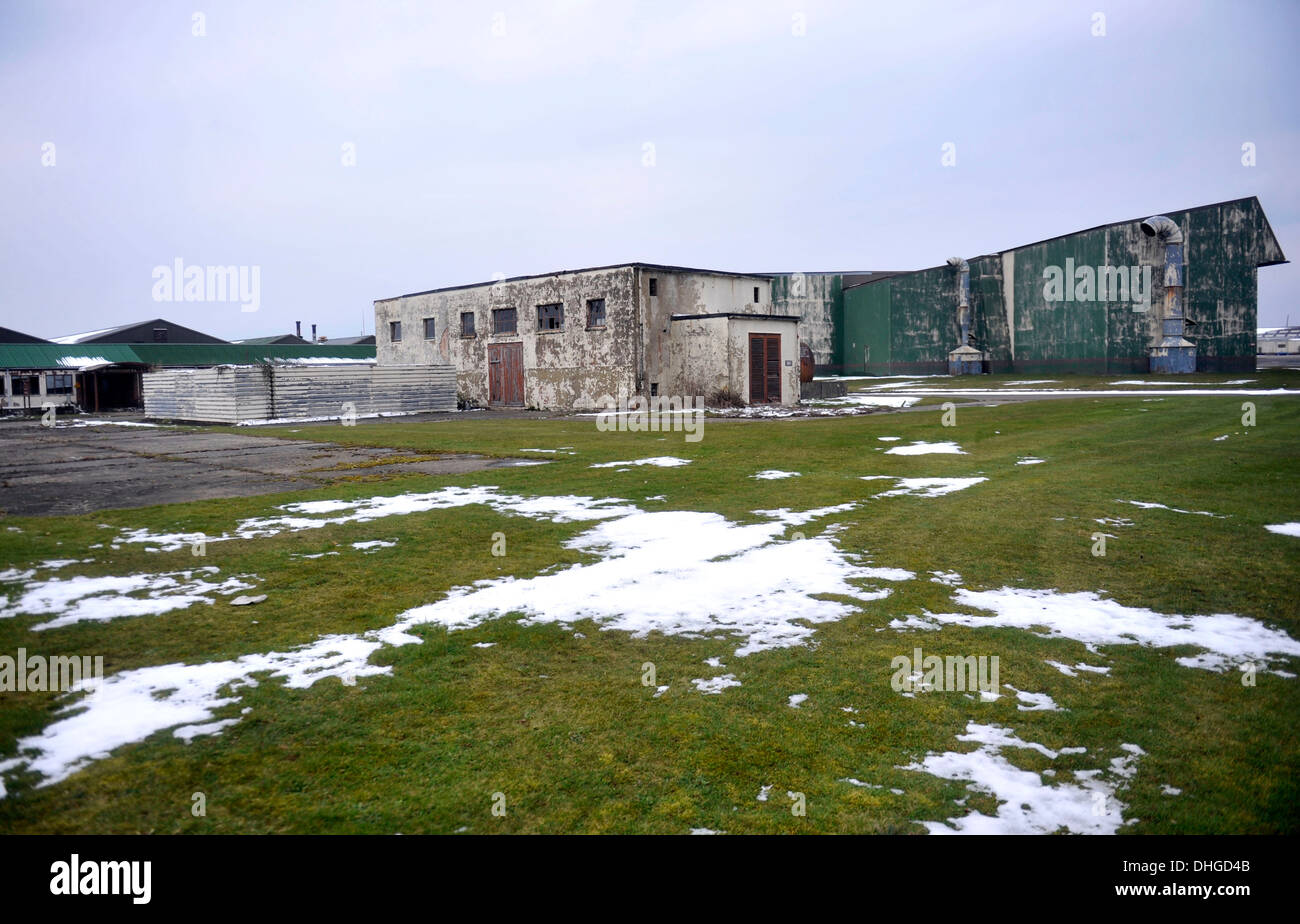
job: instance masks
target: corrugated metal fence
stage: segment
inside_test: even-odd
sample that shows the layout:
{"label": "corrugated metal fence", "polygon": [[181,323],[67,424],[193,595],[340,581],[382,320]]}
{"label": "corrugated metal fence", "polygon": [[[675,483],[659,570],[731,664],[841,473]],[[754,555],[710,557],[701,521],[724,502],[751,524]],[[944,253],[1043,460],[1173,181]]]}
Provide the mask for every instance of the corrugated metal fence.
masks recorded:
{"label": "corrugated metal fence", "polygon": [[358,364],[333,366],[222,366],[211,368],[171,369],[143,374],[143,394],[146,417],[199,422],[240,423],[279,419],[338,418],[352,414],[361,417],[389,414],[449,411],[456,409],[456,374],[451,365],[380,365]]}

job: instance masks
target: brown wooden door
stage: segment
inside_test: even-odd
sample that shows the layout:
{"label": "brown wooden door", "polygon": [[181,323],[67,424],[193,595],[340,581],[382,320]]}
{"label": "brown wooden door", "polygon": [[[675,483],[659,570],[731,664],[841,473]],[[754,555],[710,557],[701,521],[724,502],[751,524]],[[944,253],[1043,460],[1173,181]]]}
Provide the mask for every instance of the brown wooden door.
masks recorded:
{"label": "brown wooden door", "polygon": [[515,343],[488,344],[489,378],[489,404],[504,406],[524,406],[523,368],[522,363],[522,343]]}
{"label": "brown wooden door", "polygon": [[781,378],[782,366],[779,334],[749,334],[749,354],[750,360],[749,371],[750,389],[749,400],[751,404],[772,403],[781,403]]}

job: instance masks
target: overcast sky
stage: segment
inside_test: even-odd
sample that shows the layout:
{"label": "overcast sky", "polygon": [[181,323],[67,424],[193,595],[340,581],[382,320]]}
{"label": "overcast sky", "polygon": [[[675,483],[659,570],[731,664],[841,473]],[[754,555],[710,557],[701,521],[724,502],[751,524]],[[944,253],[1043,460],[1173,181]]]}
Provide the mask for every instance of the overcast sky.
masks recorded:
{"label": "overcast sky", "polygon": [[[372,300],[430,288],[582,266],[641,261],[742,271],[913,270],[1096,225],[1257,194],[1288,257],[1300,260],[1300,140],[1297,136],[1300,5],[1294,2],[843,3],[781,0],[736,3],[508,2],[60,2],[0,0],[0,324],[48,337],[161,316],[228,339],[288,332],[298,319],[333,337],[373,332]],[[154,269],[182,264],[260,267],[260,308],[245,313],[238,302],[157,302]],[[1300,324],[1300,269],[1289,264],[1259,270],[1260,325]],[[1255,166],[1242,165],[1245,143],[1254,144]],[[943,166],[944,144],[952,144],[956,164]]]}

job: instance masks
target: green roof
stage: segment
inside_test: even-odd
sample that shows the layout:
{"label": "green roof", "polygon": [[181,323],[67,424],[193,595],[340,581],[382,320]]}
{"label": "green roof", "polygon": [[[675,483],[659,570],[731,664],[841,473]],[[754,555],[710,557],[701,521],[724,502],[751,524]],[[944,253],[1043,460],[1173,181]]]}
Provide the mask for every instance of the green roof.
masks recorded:
{"label": "green roof", "polygon": [[270,362],[279,359],[327,358],[332,359],[375,359],[375,345],[225,344],[182,344],[172,343],[140,344],[84,343],[78,344],[24,343],[20,344],[0,344],[0,369],[41,369],[76,368],[88,361],[156,366],[201,366],[253,364]]}

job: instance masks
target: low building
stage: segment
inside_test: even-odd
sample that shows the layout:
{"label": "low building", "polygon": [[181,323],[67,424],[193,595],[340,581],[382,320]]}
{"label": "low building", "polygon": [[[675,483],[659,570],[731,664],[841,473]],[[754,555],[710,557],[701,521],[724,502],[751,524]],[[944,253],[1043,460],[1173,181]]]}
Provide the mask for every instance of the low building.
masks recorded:
{"label": "low building", "polygon": [[565,410],[596,410],[625,396],[700,397],[713,401],[792,404],[799,399],[798,317],[772,309],[772,277],[642,263],[632,263],[526,276],[431,290],[375,301],[378,361],[381,365],[447,363],[455,367],[461,400],[480,405]]}

